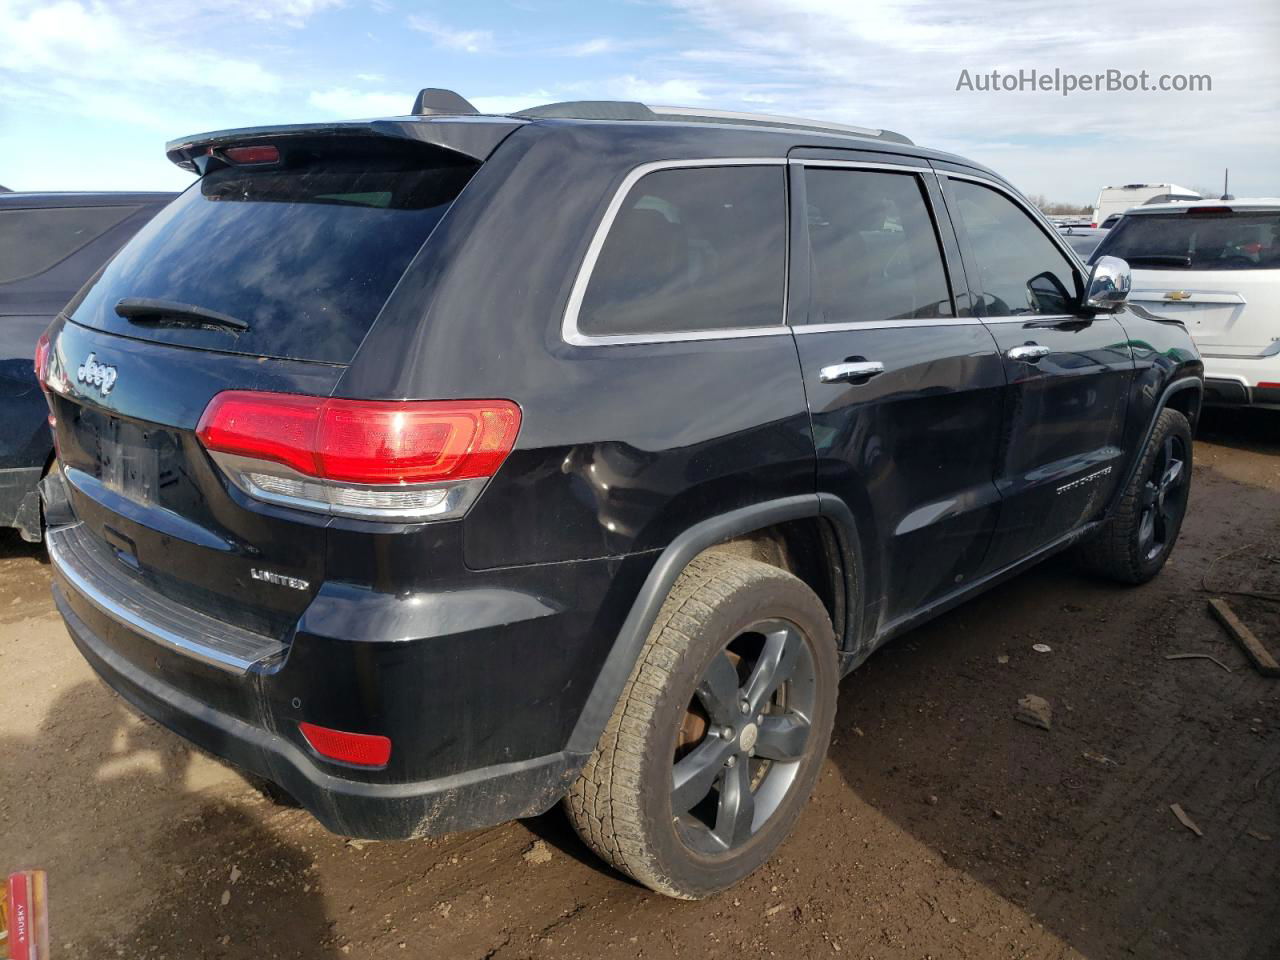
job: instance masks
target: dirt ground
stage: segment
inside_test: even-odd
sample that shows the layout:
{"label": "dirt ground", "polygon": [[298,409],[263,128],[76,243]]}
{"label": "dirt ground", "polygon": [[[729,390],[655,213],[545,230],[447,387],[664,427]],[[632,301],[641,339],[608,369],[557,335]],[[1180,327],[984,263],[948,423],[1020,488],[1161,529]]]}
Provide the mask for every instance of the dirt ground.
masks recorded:
{"label": "dirt ground", "polygon": [[[55,955],[61,958],[263,958],[786,957],[925,958],[1117,957],[1275,960],[1280,957],[1280,681],[1261,678],[1206,610],[1212,591],[1280,592],[1280,415],[1210,416],[1196,444],[1193,499],[1180,544],[1160,578],[1140,589],[1119,589],[1083,578],[1064,561],[1051,561],[890,645],[844,681],[834,745],[810,807],[775,859],[739,888],[704,903],[677,903],[652,895],[602,867],[575,838],[560,813],[479,832],[419,842],[360,844],[330,835],[300,811],[273,806],[236,774],[126,709],[95,680],[53,613],[43,553],[8,535],[0,540],[0,870],[39,865],[49,870]],[[1243,618],[1280,650],[1280,604],[1231,594]],[[1028,692],[1047,698],[1054,713],[1050,732],[1013,721],[1015,703]],[[1178,803],[1204,834],[1199,837],[1176,819],[1169,806]],[[1167,658],[1183,653],[1205,653],[1220,661]]]}

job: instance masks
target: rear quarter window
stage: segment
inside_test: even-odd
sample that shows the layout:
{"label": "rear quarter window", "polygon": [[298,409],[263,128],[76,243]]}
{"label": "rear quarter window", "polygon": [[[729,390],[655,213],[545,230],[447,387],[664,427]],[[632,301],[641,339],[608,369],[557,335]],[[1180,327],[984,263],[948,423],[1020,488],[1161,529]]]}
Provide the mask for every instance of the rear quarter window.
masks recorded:
{"label": "rear quarter window", "polygon": [[0,210],[0,284],[8,284],[44,273],[122,222],[138,210],[139,206],[85,206],[12,209]]}
{"label": "rear quarter window", "polygon": [[[291,142],[281,145],[282,164],[266,168],[226,166],[210,171],[160,213],[125,246],[74,308],[74,321],[134,337],[231,352],[347,364],[412,259],[479,165],[423,144],[368,138],[336,138],[320,142]],[[138,323],[116,315],[115,306],[123,299],[138,298],[188,304],[244,321],[247,331],[212,329],[161,317]]]}
{"label": "rear quarter window", "polygon": [[628,192],[611,226],[596,261],[578,313],[578,331],[593,336],[652,334],[761,327],[782,324],[786,237],[785,168],[774,166],[716,166],[659,170],[643,176]]}

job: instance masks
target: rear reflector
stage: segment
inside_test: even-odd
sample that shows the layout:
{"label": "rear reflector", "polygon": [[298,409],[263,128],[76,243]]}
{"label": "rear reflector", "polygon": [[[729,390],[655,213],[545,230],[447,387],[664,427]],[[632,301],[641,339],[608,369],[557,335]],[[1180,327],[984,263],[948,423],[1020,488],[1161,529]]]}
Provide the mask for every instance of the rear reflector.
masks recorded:
{"label": "rear reflector", "polygon": [[465,509],[510,453],[521,423],[520,408],[508,400],[448,401],[364,401],[248,391],[228,391],[216,395],[203,413],[196,432],[201,442],[244,490],[262,499],[352,516],[418,518],[455,515]]}
{"label": "rear reflector", "polygon": [[388,763],[391,751],[391,740],[386,736],[344,732],[301,721],[298,726],[303,736],[312,749],[325,758],[356,766],[367,767],[382,767]]}

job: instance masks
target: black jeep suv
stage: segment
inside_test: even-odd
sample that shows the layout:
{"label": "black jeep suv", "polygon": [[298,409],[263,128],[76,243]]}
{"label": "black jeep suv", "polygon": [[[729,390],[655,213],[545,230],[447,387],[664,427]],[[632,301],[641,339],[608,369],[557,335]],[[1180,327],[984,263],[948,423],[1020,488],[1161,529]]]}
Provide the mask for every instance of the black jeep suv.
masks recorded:
{"label": "black jeep suv", "polygon": [[50,328],[39,362],[54,419],[60,467],[44,484],[57,603],[75,643],[108,684],[152,718],[286,791],[334,832],[390,840],[465,829],[544,812],[561,799],[584,840],[617,868],[662,893],[694,899],[724,888],[762,863],[792,827],[817,777],[832,728],[839,679],[888,639],[1072,545],[1091,568],[1129,584],[1149,580],[1170,555],[1186,505],[1203,367],[1183,326],[1124,305],[1127,265],[1105,259],[1089,273],[1046,221],[998,174],[887,132],[606,102],[547,105],[515,116],[478,116],[457,96],[424,91],[415,117],[224,131],[170,143],[168,156],[201,176],[139,234]]}

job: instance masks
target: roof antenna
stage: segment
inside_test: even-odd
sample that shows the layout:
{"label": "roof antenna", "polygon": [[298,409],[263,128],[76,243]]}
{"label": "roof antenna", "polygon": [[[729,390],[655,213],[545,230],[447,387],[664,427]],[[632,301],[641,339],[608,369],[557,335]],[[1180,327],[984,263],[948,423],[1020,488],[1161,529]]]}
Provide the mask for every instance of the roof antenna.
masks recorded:
{"label": "roof antenna", "polygon": [[1229,168],[1224,168],[1224,182],[1223,193],[1219,200],[1228,201],[1236,199],[1229,193]]}
{"label": "roof antenna", "polygon": [[417,94],[412,111],[413,115],[433,116],[456,115],[479,115],[477,108],[456,92],[440,88],[424,88]]}

